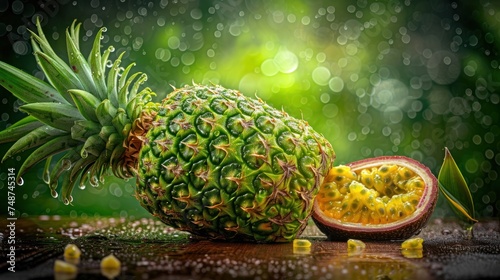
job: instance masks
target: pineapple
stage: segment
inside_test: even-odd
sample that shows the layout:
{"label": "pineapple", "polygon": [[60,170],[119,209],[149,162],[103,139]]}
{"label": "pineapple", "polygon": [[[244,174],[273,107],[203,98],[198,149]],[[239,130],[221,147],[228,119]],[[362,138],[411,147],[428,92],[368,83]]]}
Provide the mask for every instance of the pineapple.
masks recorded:
{"label": "pineapple", "polygon": [[15,142],[5,155],[3,160],[27,149],[35,149],[25,160],[18,173],[20,177],[36,164],[45,161],[43,177],[55,198],[60,194],[65,205],[73,202],[72,189],[77,186],[102,184],[109,173],[122,179],[137,178],[136,197],[142,206],[166,224],[202,237],[213,239],[259,242],[287,242],[297,237],[305,227],[311,214],[313,201],[323,177],[332,166],[335,154],[329,142],[306,123],[268,105],[259,99],[248,98],[236,90],[227,89],[217,85],[191,85],[175,89],[160,103],[151,102],[155,94],[149,87],[142,87],[148,77],[141,73],[131,74],[132,64],[124,68],[120,66],[122,55],[110,62],[111,47],[101,53],[100,39],[104,28],[98,32],[88,59],[84,59],[79,47],[79,24],[73,23],[66,33],[66,39],[69,64],[65,63],[51,47],[38,22],[37,33],[32,32],[32,42],[35,56],[49,83],[47,83],[0,61],[0,84],[25,103],[19,109],[29,115],[0,133],[0,143]]}

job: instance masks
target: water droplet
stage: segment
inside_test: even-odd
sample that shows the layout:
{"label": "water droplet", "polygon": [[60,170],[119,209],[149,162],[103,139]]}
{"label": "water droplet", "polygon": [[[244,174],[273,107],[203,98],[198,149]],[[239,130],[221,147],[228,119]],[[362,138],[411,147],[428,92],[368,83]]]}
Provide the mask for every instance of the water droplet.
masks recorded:
{"label": "water droplet", "polygon": [[46,184],[50,184],[50,173],[48,171],[44,171],[43,174],[43,180]]}
{"label": "water droplet", "polygon": [[63,169],[65,170],[69,170],[71,168],[72,164],[70,160],[68,159],[63,159],[62,166]]}
{"label": "water droplet", "polygon": [[92,176],[89,181],[92,187],[94,187],[94,188],[99,186],[99,182],[97,176]]}

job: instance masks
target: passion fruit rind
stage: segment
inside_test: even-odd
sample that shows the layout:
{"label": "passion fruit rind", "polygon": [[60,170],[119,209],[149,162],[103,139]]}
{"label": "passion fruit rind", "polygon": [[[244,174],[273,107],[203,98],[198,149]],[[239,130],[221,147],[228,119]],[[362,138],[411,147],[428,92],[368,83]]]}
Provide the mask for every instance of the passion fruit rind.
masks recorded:
{"label": "passion fruit rind", "polygon": [[[416,234],[425,226],[432,214],[436,205],[438,194],[438,181],[427,166],[413,159],[402,156],[381,156],[383,157],[369,158],[354,162],[347,165],[351,171],[359,173],[364,169],[371,169],[387,165],[395,165],[409,169],[422,179],[424,186],[422,194],[418,202],[415,206],[415,211],[407,216],[399,220],[381,224],[374,224],[352,223],[333,218],[327,215],[320,207],[317,196],[314,202],[314,206],[312,216],[313,220],[317,226],[330,240],[343,241],[350,239],[371,240],[400,240],[407,239]],[[327,176],[322,185],[329,183],[328,180],[333,180],[333,178]],[[337,176],[336,180],[340,180]]]}

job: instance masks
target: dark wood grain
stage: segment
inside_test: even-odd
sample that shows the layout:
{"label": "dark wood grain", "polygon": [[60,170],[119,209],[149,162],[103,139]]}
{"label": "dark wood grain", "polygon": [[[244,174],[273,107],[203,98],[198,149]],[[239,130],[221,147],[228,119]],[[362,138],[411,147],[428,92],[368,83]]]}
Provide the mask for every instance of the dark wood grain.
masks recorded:
{"label": "dark wood grain", "polygon": [[[455,279],[458,273],[465,279],[500,277],[500,272],[497,268],[500,263],[500,234],[498,221],[484,221],[475,226],[475,240],[469,241],[464,239],[459,226],[452,221],[433,220],[420,235],[424,240],[423,258],[407,258],[400,252],[401,241],[385,242],[366,242],[366,249],[359,255],[348,255],[346,242],[330,242],[313,224],[309,225],[302,237],[313,242],[310,250],[296,251],[291,243],[277,244],[262,244],[215,242],[193,238],[188,234],[170,228],[153,219],[121,220],[110,218],[88,219],[72,219],[65,217],[42,216],[18,219],[16,223],[16,273],[8,272],[8,262],[0,262],[0,279],[55,279],[67,279],[73,277],[80,279],[104,278],[100,269],[100,260],[111,252],[123,263],[118,279],[154,279],[168,275],[177,279],[386,279]],[[74,242],[82,251],[77,275],[54,275],[53,268],[55,260],[63,260],[64,246]],[[10,249],[4,237],[1,252],[2,256],[6,256]]]}

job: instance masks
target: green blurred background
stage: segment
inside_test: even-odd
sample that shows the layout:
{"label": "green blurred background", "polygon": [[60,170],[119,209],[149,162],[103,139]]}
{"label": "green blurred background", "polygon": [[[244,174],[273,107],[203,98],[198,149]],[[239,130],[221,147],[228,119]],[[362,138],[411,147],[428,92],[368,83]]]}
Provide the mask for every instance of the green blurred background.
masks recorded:
{"label": "green blurred background", "polygon": [[[500,1],[442,1],[426,0],[372,1],[364,0],[308,1],[222,0],[204,1],[47,0],[43,1],[0,0],[0,59],[36,76],[43,78],[32,57],[27,28],[32,28],[35,17],[42,17],[45,34],[65,57],[65,30],[75,19],[82,23],[82,49],[88,53],[92,39],[100,27],[108,27],[103,38],[103,46],[114,45],[113,59],[123,51],[127,51],[123,64],[137,62],[135,69],[149,74],[148,85],[158,93],[159,99],[176,87],[192,83],[215,83],[240,90],[248,96],[257,96],[274,106],[286,110],[290,115],[304,119],[330,140],[337,153],[337,165],[369,157],[398,154],[414,158],[426,164],[437,175],[444,156],[444,146],[449,148],[469,184],[474,200],[478,218],[498,217],[500,206],[499,168],[500,164],[499,90],[500,86]],[[51,197],[48,188],[41,180],[41,166],[24,177],[25,185],[16,188],[16,207],[19,216],[47,214],[77,217],[109,216],[122,217],[150,217],[133,196],[135,183],[108,178],[103,187],[73,190],[74,202],[70,207]],[[0,129],[7,127],[24,116],[18,110],[20,103],[2,88],[0,92]],[[19,168],[22,155],[2,162],[0,172],[0,198],[1,214],[7,209],[7,168]],[[453,215],[441,197],[434,215],[438,217]],[[0,154],[4,154],[10,145],[2,144]]]}

